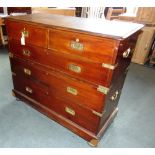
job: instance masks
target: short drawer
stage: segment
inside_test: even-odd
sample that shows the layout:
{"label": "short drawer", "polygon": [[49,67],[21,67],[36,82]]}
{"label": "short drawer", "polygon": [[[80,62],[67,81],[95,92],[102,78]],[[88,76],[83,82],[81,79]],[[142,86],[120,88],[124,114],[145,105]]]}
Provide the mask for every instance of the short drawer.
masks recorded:
{"label": "short drawer", "polygon": [[105,63],[114,64],[115,62],[114,56],[115,58],[115,53],[116,41],[111,39],[98,37],[93,36],[79,33],[68,31],[52,29],[50,29],[49,34],[49,49],[54,49],[59,51],[60,52],[66,53],[73,54],[87,58],[97,61],[101,63]]}
{"label": "short drawer", "polygon": [[16,75],[13,75],[13,80],[14,88],[15,90],[20,92],[21,93],[22,93],[27,96],[37,101],[38,102],[43,103],[41,104],[46,104],[47,101],[48,103],[49,92],[48,87],[47,87],[36,82],[37,81],[28,80],[24,78],[20,77]]}
{"label": "short drawer", "polygon": [[[15,42],[15,41],[11,41],[13,42],[10,42],[10,52],[11,52],[17,56],[25,60],[31,60],[43,65],[47,66],[59,71],[63,72],[80,80],[87,81],[93,84],[105,86],[103,87],[109,87],[110,85],[113,70],[106,67],[107,64],[103,64],[99,62],[94,61],[87,59],[82,58],[74,55],[68,54],[59,53],[59,52],[51,50],[47,50],[33,46],[22,46]],[[116,64],[111,66],[115,68]]]}
{"label": "short drawer", "polygon": [[33,79],[49,87],[49,91],[53,94],[57,96],[61,96],[67,100],[71,102],[75,102],[83,106],[96,111],[102,113],[104,106],[105,95],[97,90],[98,88],[94,85],[85,82],[79,81],[66,75],[62,73],[42,69],[38,66],[36,64],[32,64],[17,60],[18,59],[10,59],[11,61],[11,67],[13,74],[14,75],[23,79]]}
{"label": "short drawer", "polygon": [[8,34],[9,40],[15,39],[16,40],[21,44],[21,40],[22,34],[25,41],[25,45],[29,44],[38,46],[43,47],[47,47],[47,43],[48,31],[46,28],[42,28],[42,27],[35,26],[28,24],[20,22],[10,21],[7,20],[6,23],[7,30]]}

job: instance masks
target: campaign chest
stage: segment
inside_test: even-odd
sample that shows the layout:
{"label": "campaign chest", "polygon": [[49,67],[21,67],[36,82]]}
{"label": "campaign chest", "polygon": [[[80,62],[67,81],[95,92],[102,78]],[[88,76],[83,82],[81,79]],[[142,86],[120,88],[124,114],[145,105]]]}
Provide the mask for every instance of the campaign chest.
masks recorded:
{"label": "campaign chest", "polygon": [[[9,40],[9,52],[12,75],[13,83],[14,87],[12,91],[13,95],[36,109],[50,118],[69,129],[89,142],[89,144],[96,146],[101,138],[105,130],[112,121],[118,110],[117,106],[121,93],[132,55],[138,35],[142,26],[141,24],[137,24],[114,21],[106,21],[64,16],[58,15],[50,15],[34,14],[31,15],[11,17],[7,18],[5,22],[7,27],[7,31]],[[117,30],[118,25],[121,30]]]}

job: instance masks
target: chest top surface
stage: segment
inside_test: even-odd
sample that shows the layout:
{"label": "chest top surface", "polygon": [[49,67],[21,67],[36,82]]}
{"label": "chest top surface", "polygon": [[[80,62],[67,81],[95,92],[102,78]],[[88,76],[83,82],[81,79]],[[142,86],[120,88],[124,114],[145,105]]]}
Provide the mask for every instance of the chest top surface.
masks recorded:
{"label": "chest top surface", "polygon": [[43,14],[28,14],[30,15],[18,16],[11,16],[7,18],[7,20],[20,21],[27,23],[35,24],[39,25],[38,24],[42,25],[46,27],[54,27],[62,29],[66,29],[83,32],[84,33],[88,33],[92,35],[95,35],[110,38],[119,39],[123,39],[128,37],[142,28],[145,25],[135,23],[118,21],[111,21],[103,19],[97,19],[73,17],[61,15]]}

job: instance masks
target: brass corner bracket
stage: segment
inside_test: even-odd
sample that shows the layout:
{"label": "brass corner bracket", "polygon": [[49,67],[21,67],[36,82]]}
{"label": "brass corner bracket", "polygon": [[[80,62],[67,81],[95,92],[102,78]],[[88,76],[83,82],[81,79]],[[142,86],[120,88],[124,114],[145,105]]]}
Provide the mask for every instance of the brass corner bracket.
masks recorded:
{"label": "brass corner bracket", "polygon": [[89,142],[88,143],[89,145],[93,147],[96,147],[98,145],[99,141],[100,140],[94,139],[93,139]]}
{"label": "brass corner bracket", "polygon": [[109,89],[109,88],[99,85],[97,88],[97,92],[98,91],[106,95],[107,93],[108,95]]}
{"label": "brass corner bracket", "polygon": [[102,67],[107,68],[113,70],[118,66],[118,63],[117,63],[114,65],[103,63],[102,62]]}

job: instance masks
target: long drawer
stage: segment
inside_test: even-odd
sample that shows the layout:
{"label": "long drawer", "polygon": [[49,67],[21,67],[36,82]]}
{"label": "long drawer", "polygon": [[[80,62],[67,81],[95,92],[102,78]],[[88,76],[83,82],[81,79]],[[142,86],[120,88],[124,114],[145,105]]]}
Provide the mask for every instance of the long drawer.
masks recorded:
{"label": "long drawer", "polygon": [[6,21],[8,36],[9,36],[9,40],[16,39],[20,44],[21,42],[22,35],[26,46],[28,44],[29,44],[38,46],[46,48],[47,46],[48,40],[47,42],[48,36],[48,30],[42,27],[36,26],[29,24],[28,24],[21,22],[10,21]]}
{"label": "long drawer", "polygon": [[58,96],[61,96],[72,102],[73,101],[87,108],[89,108],[101,113],[103,111],[104,105],[105,95],[97,90],[97,86],[89,84],[69,77],[57,72],[46,70],[46,71],[42,68],[38,66],[34,63],[27,63],[18,59],[12,58],[14,59],[10,59],[12,71],[14,75],[22,77],[22,78],[38,80],[41,83],[49,87],[52,93]]}
{"label": "long drawer", "polygon": [[84,59],[81,57],[75,57],[74,55],[68,54],[63,54],[56,51],[51,50],[47,50],[45,49],[32,46],[22,46],[18,44],[15,40],[13,41],[14,40],[10,41],[10,52],[11,52],[19,57],[23,59],[31,60],[37,62],[46,66],[48,66],[72,76],[79,79],[80,80],[88,81],[89,82],[97,85],[101,85],[107,87],[109,87],[110,84],[113,71],[112,69],[106,68],[104,67],[102,63],[97,62],[89,60],[90,59]]}
{"label": "long drawer", "polygon": [[79,105],[74,102],[66,101],[68,100],[63,100],[62,98],[52,94],[48,89],[44,87],[40,84],[33,81],[29,79],[25,79],[21,77],[17,76],[13,76],[14,90],[17,92],[21,93],[26,96],[35,101],[39,102],[42,106],[54,111],[59,114],[63,116],[71,121],[76,123],[81,126],[90,131],[96,133],[98,128],[99,124],[101,118],[93,113],[92,110],[90,110]]}
{"label": "long drawer", "polygon": [[87,35],[85,34],[68,31],[54,29],[50,29],[49,32],[49,41],[48,48],[57,50],[60,52],[68,53],[70,54],[74,54],[78,56],[80,56],[103,63],[114,64],[115,62],[115,56],[116,52],[115,49],[116,45],[116,41],[111,39],[98,37]]}

